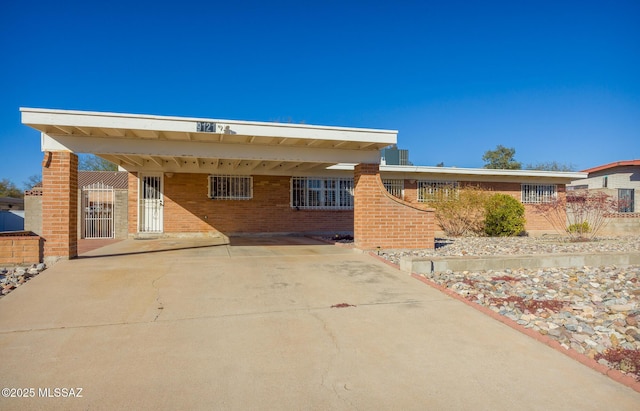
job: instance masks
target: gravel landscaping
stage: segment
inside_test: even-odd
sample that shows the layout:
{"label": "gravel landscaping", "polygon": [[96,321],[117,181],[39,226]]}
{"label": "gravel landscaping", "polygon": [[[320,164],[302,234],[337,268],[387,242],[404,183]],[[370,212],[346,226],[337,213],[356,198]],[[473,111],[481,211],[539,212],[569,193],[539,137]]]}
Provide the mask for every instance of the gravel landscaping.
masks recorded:
{"label": "gravel landscaping", "polygon": [[8,294],[15,289],[19,287],[46,269],[45,264],[42,263],[38,264],[34,264],[30,266],[23,266],[4,268],[0,268],[0,298]]}
{"label": "gravel landscaping", "polygon": [[[515,267],[501,271],[491,271],[437,272],[423,275],[428,279],[453,291],[469,301],[483,306],[520,324],[556,340],[566,349],[570,349],[594,359],[602,364],[640,378],[640,266],[618,267],[614,266],[526,269]],[[487,256],[570,253],[611,253],[640,252],[640,236],[613,238],[602,238],[589,242],[569,242],[560,237],[541,237],[489,238],[483,237],[471,238],[437,239],[436,249],[407,251],[387,250],[380,251],[380,256],[396,264],[402,256]]]}

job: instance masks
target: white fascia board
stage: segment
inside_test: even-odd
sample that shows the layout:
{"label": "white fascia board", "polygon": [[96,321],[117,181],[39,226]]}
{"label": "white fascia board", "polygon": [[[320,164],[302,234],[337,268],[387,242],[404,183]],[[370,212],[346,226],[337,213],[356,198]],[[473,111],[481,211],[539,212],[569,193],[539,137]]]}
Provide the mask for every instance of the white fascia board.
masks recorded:
{"label": "white fascia board", "polygon": [[318,126],[303,124],[256,122],[198,118],[160,116],[93,112],[27,108],[20,108],[22,115],[22,123],[28,125],[41,125],[106,128],[138,130],[197,133],[196,122],[210,122],[225,130],[224,134],[232,134],[262,137],[273,137],[356,142],[387,144],[396,144],[398,131],[394,130]]}
{"label": "white fascia board", "polygon": [[554,178],[567,179],[572,180],[586,178],[588,173],[578,172],[564,172],[531,170],[513,170],[474,168],[440,167],[422,166],[408,166],[386,165],[380,165],[380,171],[385,172],[419,174],[461,175],[468,176],[484,176],[507,177],[523,177]]}
{"label": "white fascia board", "polygon": [[331,163],[347,162],[352,163],[374,163],[379,162],[379,152],[375,150],[330,149],[288,146],[251,145],[185,141],[125,139],[110,139],[97,137],[79,136],[53,136],[42,133],[42,151],[69,151],[79,153],[138,155],[239,159],[270,161],[289,161]]}
{"label": "white fascia board", "polygon": [[[549,179],[574,180],[582,179],[587,177],[587,173],[579,172],[562,172],[531,170],[512,170],[490,169],[443,167],[418,166],[380,165],[380,173],[397,174],[399,178],[403,177],[414,179],[427,178],[434,175],[455,178],[456,176],[475,177],[492,177],[496,178],[517,180],[525,178]],[[353,170],[355,165],[342,163],[329,167],[329,169],[338,170]]]}

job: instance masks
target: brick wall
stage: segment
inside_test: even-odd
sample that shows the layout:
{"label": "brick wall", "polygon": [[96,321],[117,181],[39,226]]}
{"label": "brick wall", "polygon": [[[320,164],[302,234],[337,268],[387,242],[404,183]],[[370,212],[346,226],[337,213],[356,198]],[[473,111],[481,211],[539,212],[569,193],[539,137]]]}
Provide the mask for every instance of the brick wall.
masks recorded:
{"label": "brick wall", "polygon": [[389,248],[434,248],[434,214],[432,210],[417,204],[412,204],[393,197],[385,189],[380,178],[378,164],[360,164],[355,167],[354,229],[355,245],[362,249]]}
{"label": "brick wall", "polygon": [[134,235],[137,231],[137,225],[138,221],[137,217],[138,209],[137,211],[138,203],[138,177],[137,173],[128,173],[128,188],[127,193],[128,197],[127,202],[127,223],[128,231],[129,235]]}
{"label": "brick wall", "polygon": [[0,265],[16,264],[18,265],[38,263],[42,261],[43,255],[43,242],[41,237],[34,235],[25,235],[5,236],[0,236]]}
{"label": "brick wall", "polygon": [[59,259],[65,259],[77,257],[78,189],[78,181],[77,176],[78,156],[69,152],[46,152],[43,162],[43,196],[42,203],[43,223],[42,234],[45,240],[44,255],[45,262],[54,262]]}
{"label": "brick wall", "polygon": [[[521,183],[491,182],[460,182],[460,187],[469,186],[478,186],[492,193],[500,193],[510,195],[521,203]],[[535,206],[532,204],[523,204],[525,208],[525,220],[526,218],[525,230],[533,234],[540,233],[555,232],[551,224],[541,215],[535,213]],[[411,183],[411,180],[405,180],[405,200],[409,202],[417,203],[417,182]],[[558,195],[561,198],[565,196],[565,187],[561,185],[557,185]],[[439,228],[436,224],[436,229],[439,230]],[[421,203],[427,205],[429,203]]]}
{"label": "brick wall", "polygon": [[[235,233],[300,233],[323,232],[332,233],[353,231],[353,210],[295,210],[290,207],[290,177],[282,176],[253,176],[253,198],[249,200],[212,200],[208,198],[208,174],[174,173],[172,177],[164,177],[164,233],[186,233],[219,231],[227,235]],[[130,174],[129,183],[129,234],[137,233],[136,223],[137,219],[137,176]]]}

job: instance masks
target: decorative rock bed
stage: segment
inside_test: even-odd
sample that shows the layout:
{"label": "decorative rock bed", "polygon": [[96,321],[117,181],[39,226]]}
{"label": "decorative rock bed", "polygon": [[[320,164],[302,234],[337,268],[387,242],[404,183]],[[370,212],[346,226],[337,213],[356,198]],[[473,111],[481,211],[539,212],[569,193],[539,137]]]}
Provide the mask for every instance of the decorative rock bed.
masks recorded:
{"label": "decorative rock bed", "polygon": [[[572,349],[593,359],[606,366],[631,374],[640,380],[640,266],[617,267],[611,265],[599,267],[524,269],[516,267],[499,271],[450,271],[421,274],[426,278],[453,291],[469,301],[485,307],[516,322],[523,327],[532,329],[557,341],[566,349]],[[401,256],[476,256],[575,253],[636,253],[640,251],[640,236],[632,237],[604,238],[589,242],[571,242],[555,237],[541,238],[518,237],[514,238],[472,238],[438,239],[435,250],[381,250],[378,255],[398,265]]]}
{"label": "decorative rock bed", "polygon": [[38,264],[34,264],[28,267],[23,267],[21,266],[9,268],[0,268],[0,298],[6,295],[40,273],[46,268],[45,264],[42,263]]}

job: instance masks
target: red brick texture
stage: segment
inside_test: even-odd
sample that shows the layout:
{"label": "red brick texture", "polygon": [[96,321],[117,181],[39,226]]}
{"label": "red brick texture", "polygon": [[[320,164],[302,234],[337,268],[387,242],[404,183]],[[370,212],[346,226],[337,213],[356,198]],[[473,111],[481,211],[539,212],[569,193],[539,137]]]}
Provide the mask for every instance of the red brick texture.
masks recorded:
{"label": "red brick texture", "polygon": [[[172,177],[164,177],[164,233],[222,232],[227,235],[237,233],[319,233],[353,232],[353,210],[295,210],[290,207],[290,177],[282,176],[253,176],[253,198],[249,200],[213,200],[208,198],[208,175],[204,174],[175,173]],[[129,175],[129,234],[137,233],[137,200],[138,178],[134,173]]]}
{"label": "red brick texture", "polygon": [[408,203],[397,198],[388,193],[384,186],[380,177],[378,164],[360,164],[355,167],[354,174],[355,193],[354,204],[354,231],[355,245],[362,249],[374,249],[378,247],[395,249],[412,248],[434,248],[434,211],[421,205]]}
{"label": "red brick texture", "polygon": [[4,265],[7,264],[30,264],[42,262],[42,238],[35,235],[23,235],[21,236],[0,236],[0,264]]}
{"label": "red brick texture", "polygon": [[[474,182],[461,182],[461,187],[467,186],[478,186],[492,193],[500,193],[510,195],[521,203],[521,183],[487,182],[478,183]],[[531,204],[523,204],[525,208],[525,230],[529,232],[548,232],[554,230],[553,226],[540,214],[535,213],[535,205]],[[414,204],[423,204],[428,205],[428,203],[417,203],[417,183],[411,184],[410,180],[405,180],[404,192],[405,200]],[[557,185],[558,196],[563,199],[565,195],[565,187],[562,185]],[[438,231],[441,228],[436,225]]]}
{"label": "red brick texture", "polygon": [[78,156],[69,152],[46,152],[43,164],[43,195],[42,206],[43,224],[42,235],[45,239],[44,252],[44,259],[69,259],[77,256],[78,193]]}

